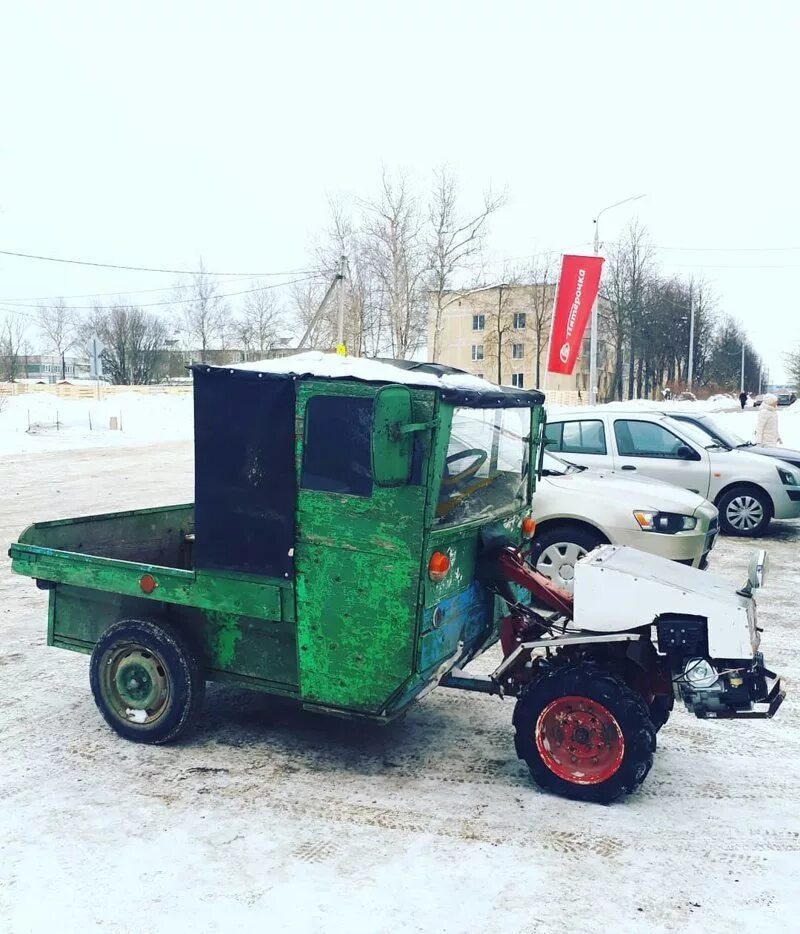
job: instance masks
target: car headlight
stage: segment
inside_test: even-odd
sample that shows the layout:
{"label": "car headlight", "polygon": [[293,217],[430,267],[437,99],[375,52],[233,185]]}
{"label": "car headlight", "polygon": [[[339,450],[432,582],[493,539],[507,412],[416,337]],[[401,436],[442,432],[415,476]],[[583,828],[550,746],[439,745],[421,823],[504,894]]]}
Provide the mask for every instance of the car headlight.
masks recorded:
{"label": "car headlight", "polygon": [[779,467],[777,469],[782,483],[785,485],[794,486],[798,485],[798,479],[794,473],[783,468]]}
{"label": "car headlight", "polygon": [[693,516],[670,513],[641,510],[635,510],[633,514],[641,529],[646,531],[669,534],[673,534],[683,531],[687,531],[695,529],[697,525],[697,519]]}

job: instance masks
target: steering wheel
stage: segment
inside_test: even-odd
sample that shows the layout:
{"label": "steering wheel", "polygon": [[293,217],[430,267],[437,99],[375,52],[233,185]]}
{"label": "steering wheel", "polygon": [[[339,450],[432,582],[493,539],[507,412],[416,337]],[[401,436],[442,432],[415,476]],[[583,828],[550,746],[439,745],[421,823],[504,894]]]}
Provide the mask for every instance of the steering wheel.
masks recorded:
{"label": "steering wheel", "polygon": [[450,455],[446,458],[445,464],[449,468],[450,464],[467,457],[475,457],[474,461],[459,473],[447,476],[441,480],[441,489],[447,489],[456,487],[464,481],[474,476],[487,459],[488,453],[481,449],[466,449]]}

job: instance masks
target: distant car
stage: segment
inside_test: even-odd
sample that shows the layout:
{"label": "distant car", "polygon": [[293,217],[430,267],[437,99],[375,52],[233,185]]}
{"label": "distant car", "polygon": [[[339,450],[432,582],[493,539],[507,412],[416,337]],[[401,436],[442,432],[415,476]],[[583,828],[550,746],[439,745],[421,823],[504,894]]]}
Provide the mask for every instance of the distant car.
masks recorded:
{"label": "distant car", "polygon": [[552,416],[546,427],[548,450],[584,466],[622,471],[675,484],[711,500],[719,510],[721,531],[731,535],[756,536],[765,532],[771,519],[800,518],[800,472],[789,463],[730,448],[709,438],[705,431],[687,423],[674,420],[662,413],[597,407],[560,411]]}
{"label": "distant car", "polygon": [[[798,400],[795,392],[791,390],[783,390],[772,393],[778,398],[778,406],[789,406]],[[762,404],[765,393],[761,393],[753,398],[752,403],[754,407],[758,407]]]}
{"label": "distant car", "polygon": [[800,451],[783,447],[768,447],[759,445],[741,438],[718,421],[712,415],[670,412],[669,416],[673,419],[693,425],[705,432],[711,441],[721,444],[731,449],[744,450],[749,453],[765,456],[788,463],[794,467],[800,469]]}
{"label": "distant car", "polygon": [[533,516],[537,522],[531,559],[536,568],[560,587],[571,590],[575,562],[600,544],[626,545],[694,567],[705,567],[719,530],[717,509],[702,497],[666,483],[616,475],[606,470],[591,470],[571,464],[545,451],[543,458],[543,472],[533,499]]}

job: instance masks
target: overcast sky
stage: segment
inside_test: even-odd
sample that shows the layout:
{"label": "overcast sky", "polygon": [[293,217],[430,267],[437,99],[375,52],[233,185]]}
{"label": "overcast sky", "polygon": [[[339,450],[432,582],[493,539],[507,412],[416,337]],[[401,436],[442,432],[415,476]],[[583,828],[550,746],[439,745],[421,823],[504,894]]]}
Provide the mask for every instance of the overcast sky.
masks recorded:
{"label": "overcast sky", "polygon": [[[384,164],[406,168],[425,188],[431,168],[447,162],[459,173],[467,204],[489,184],[509,193],[509,204],[491,226],[493,259],[522,257],[539,250],[589,250],[597,210],[628,196],[646,192],[646,198],[604,215],[600,239],[613,240],[635,215],[648,227],[663,271],[702,276],[715,288],[722,307],[742,321],[777,379],[783,350],[800,345],[797,284],[800,261],[797,140],[800,4],[775,0],[671,3],[607,2],[384,3],[162,2],[146,3],[6,1],[0,23],[0,249],[133,265],[192,267],[201,253],[210,268],[266,272],[305,268],[313,234],[325,223],[327,195],[369,194]],[[169,286],[174,277],[64,266],[0,256],[0,300]]]}

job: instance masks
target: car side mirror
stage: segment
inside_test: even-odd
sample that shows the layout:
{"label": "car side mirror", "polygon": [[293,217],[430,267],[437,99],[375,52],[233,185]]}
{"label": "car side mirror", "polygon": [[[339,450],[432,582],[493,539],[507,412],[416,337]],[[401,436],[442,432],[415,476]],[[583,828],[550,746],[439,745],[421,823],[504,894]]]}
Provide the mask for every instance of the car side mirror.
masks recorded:
{"label": "car side mirror", "polygon": [[383,486],[399,486],[407,483],[410,477],[413,446],[412,433],[407,430],[411,421],[412,413],[411,392],[406,386],[390,385],[380,389],[375,396],[372,441],[372,468],[374,483]]}
{"label": "car side mirror", "polygon": [[686,460],[696,461],[701,459],[700,455],[697,452],[687,445],[680,445],[676,452],[678,458]]}

